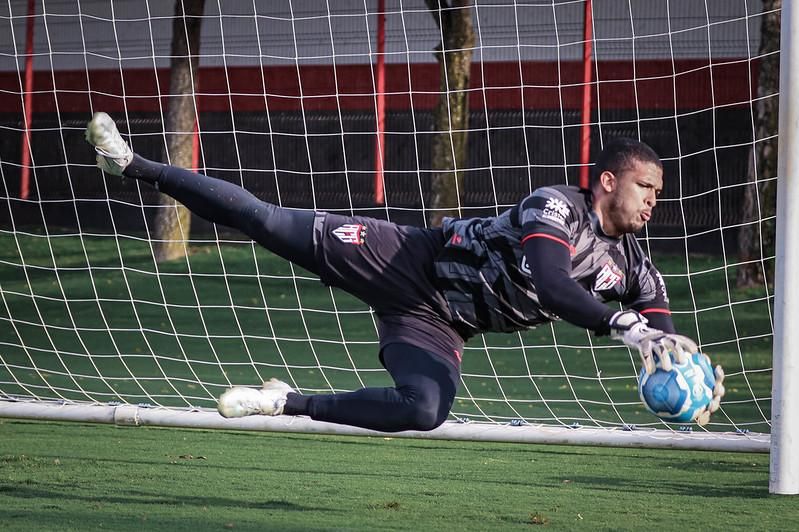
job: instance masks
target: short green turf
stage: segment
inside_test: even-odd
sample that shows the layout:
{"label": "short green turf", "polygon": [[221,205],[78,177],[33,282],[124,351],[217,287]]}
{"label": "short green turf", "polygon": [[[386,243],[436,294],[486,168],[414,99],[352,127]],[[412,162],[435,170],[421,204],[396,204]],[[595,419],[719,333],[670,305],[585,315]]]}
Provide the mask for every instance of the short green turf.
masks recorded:
{"label": "short green turf", "polygon": [[[203,431],[0,420],[0,530],[511,530],[516,529],[655,530],[789,530],[799,521],[797,498],[768,495],[768,455],[458,442]],[[325,387],[318,365],[336,390],[390,382],[377,361],[373,319],[362,304],[339,292],[333,294],[304,271],[291,272],[285,262],[248,244],[196,247],[188,259],[155,267],[147,242],[128,237],[50,236],[0,232],[0,380],[7,395],[40,394],[52,399],[53,388],[65,399],[162,403],[167,405],[213,407],[218,393],[230,384],[252,384],[273,374],[284,378],[284,355],[293,367],[292,379],[308,393]],[[599,419],[651,424],[657,421],[638,404],[634,378],[637,362],[625,349],[591,338],[595,349],[586,349],[587,333],[562,323],[517,335],[488,335],[469,344],[464,357],[464,389],[454,411],[465,416],[523,416],[532,421]],[[771,327],[768,293],[731,287],[736,272],[717,257],[654,257],[667,279],[678,330],[700,339],[727,371],[728,396],[712,430],[730,430],[733,425],[769,432]],[[495,397],[519,398],[513,411]]]}
{"label": "short green turf", "polygon": [[570,530],[790,530],[799,520],[799,499],[768,494],[768,455],[758,454],[411,440],[398,438],[318,436],[127,427],[66,423],[46,423],[0,419],[0,530],[125,530],[453,530]]}
{"label": "short green turf", "polygon": [[[343,292],[325,287],[313,276],[249,242],[194,246],[187,258],[156,266],[148,241],[132,236],[45,235],[0,232],[0,392],[13,396],[83,401],[145,403],[176,407],[214,408],[217,396],[231,385],[252,385],[274,376],[286,380],[305,394],[390,385],[390,379],[380,365],[374,319],[366,306]],[[463,382],[452,413],[461,418],[507,422],[521,417],[532,423],[558,423],[618,427],[623,423],[664,428],[656,418],[644,410],[637,396],[638,357],[625,347],[563,322],[518,334],[491,334],[468,341],[463,358]],[[767,289],[738,290],[733,287],[736,271],[719,257],[705,256],[655,255],[668,284],[677,330],[700,341],[714,362],[725,366],[727,392],[721,413],[715,416],[709,430],[769,432],[772,328]]]}

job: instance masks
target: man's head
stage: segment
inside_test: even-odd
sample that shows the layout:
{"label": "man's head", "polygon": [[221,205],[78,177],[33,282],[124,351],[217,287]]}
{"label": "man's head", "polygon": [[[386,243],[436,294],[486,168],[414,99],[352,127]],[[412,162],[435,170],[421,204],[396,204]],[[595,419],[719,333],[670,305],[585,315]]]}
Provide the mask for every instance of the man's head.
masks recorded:
{"label": "man's head", "polygon": [[599,218],[603,231],[610,236],[619,237],[626,233],[633,233],[639,231],[649,219],[663,186],[663,168],[659,157],[648,145],[632,139],[618,138],[608,143],[596,162],[592,172],[590,186],[593,197],[593,207]]}

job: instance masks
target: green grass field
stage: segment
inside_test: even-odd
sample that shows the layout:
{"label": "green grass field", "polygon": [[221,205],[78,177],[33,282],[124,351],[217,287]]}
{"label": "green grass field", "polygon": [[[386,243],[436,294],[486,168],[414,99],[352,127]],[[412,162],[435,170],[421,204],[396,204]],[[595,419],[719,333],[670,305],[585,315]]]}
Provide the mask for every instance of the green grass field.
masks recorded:
{"label": "green grass field", "polygon": [[[217,432],[0,420],[0,528],[14,530],[158,529],[163,530],[453,529],[478,530],[546,527],[554,529],[731,528],[782,529],[799,518],[796,499],[768,496],[768,455],[740,454]],[[197,246],[188,260],[155,267],[147,243],[131,237],[42,236],[0,231],[0,393],[71,400],[146,402],[179,407],[213,407],[216,396],[230,384],[252,384],[272,375],[290,379],[305,392],[390,383],[377,359],[373,318],[362,304],[339,292],[332,293],[309,276],[293,277],[286,263],[247,244]],[[533,422],[573,422],[617,426],[621,422],[658,425],[638,404],[635,386],[636,360],[627,350],[606,341],[590,341],[585,332],[562,324],[517,335],[489,335],[468,345],[464,360],[464,386],[454,410],[459,416],[504,421],[521,416]],[[728,395],[710,430],[741,428],[767,433],[770,405],[771,325],[767,294],[733,289],[734,270],[717,257],[654,257],[667,279],[678,329],[701,340],[707,351],[726,368]]]}
{"label": "green grass field", "polygon": [[799,520],[797,497],[768,495],[768,455],[756,454],[547,446],[393,439],[238,433],[0,420],[0,528],[7,530],[387,530],[517,530],[544,529],[625,530],[791,530]]}
{"label": "green grass field", "polygon": [[[300,269],[294,277],[286,262],[248,243],[197,246],[188,260],[155,266],[148,242],[131,237],[43,236],[20,233],[0,233],[0,390],[6,394],[70,400],[112,401],[212,408],[218,395],[231,384],[254,384],[273,376],[287,380],[304,392],[356,389],[364,385],[384,386],[391,382],[378,362],[374,319],[364,304],[339,291],[332,292]],[[636,388],[637,356],[618,343],[591,337],[584,331],[563,323],[518,334],[490,335],[470,341],[464,355],[463,386],[453,411],[460,417],[506,421],[520,417],[532,422],[577,422],[584,425],[659,424],[638,402]],[[723,414],[716,417],[712,430],[746,429],[767,433],[770,410],[771,320],[766,293],[733,290],[734,268],[726,268],[719,257],[654,257],[667,280],[678,330],[700,341],[715,362],[725,366],[727,394]]]}

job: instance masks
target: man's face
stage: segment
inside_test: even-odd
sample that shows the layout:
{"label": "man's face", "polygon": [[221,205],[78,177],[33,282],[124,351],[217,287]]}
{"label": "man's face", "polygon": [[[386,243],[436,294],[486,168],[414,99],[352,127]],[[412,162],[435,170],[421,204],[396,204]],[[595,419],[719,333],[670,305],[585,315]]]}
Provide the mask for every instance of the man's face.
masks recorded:
{"label": "man's face", "polygon": [[658,196],[662,190],[663,184],[661,168],[652,163],[635,160],[631,166],[617,175],[608,172],[602,173],[601,181],[608,198],[602,213],[602,229],[610,236],[618,237],[626,233],[634,233],[640,230],[650,218]]}

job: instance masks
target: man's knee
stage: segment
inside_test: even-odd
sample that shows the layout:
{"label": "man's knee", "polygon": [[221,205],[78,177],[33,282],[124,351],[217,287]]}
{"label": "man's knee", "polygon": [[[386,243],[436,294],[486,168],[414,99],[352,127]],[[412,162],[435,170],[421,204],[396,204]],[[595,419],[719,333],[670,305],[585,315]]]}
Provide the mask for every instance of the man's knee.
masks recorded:
{"label": "man's knee", "polygon": [[430,431],[440,426],[446,419],[447,415],[440,415],[438,412],[424,409],[417,409],[411,420],[411,428],[408,430],[426,431]]}
{"label": "man's knee", "polygon": [[430,431],[441,425],[446,419],[449,413],[450,403],[444,400],[440,395],[436,394],[423,393],[415,395],[411,401],[407,404],[408,412],[406,422],[409,427],[404,430]]}

